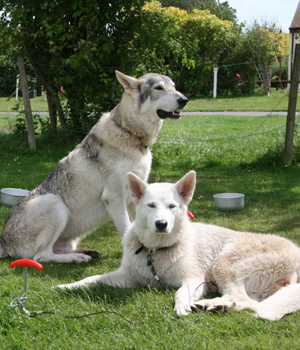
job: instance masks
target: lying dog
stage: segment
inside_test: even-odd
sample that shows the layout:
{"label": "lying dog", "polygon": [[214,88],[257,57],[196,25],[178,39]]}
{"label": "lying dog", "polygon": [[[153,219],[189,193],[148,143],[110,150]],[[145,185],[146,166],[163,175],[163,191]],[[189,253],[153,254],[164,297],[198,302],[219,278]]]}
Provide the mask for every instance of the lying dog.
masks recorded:
{"label": "lying dog", "polygon": [[[299,285],[300,249],[287,239],[268,234],[243,233],[220,227],[201,223],[191,223],[187,215],[187,206],[192,198],[196,182],[195,172],[191,171],[175,184],[159,183],[148,185],[132,173],[128,174],[128,185],[132,199],[137,208],[137,214],[133,225],[123,237],[124,254],[119,270],[102,275],[89,277],[74,283],[56,286],[60,288],[74,288],[85,287],[99,282],[109,285],[127,288],[150,285],[152,287],[169,287],[178,288],[175,295],[175,310],[178,316],[186,315],[198,308],[209,310],[222,310],[228,308],[239,310],[247,309],[254,310],[259,317],[270,320],[278,320],[286,314],[296,311],[300,308],[300,283]],[[197,300],[211,290],[215,290],[216,284],[222,297],[211,299]]]}
{"label": "lying dog", "polygon": [[117,78],[125,90],[120,102],[111,113],[104,114],[83,141],[66,157],[61,160],[51,174],[37,187],[13,207],[4,227],[0,243],[0,257],[28,258],[40,261],[54,261],[62,263],[78,263],[90,261],[91,256],[98,256],[97,252],[77,248],[78,242],[94,229],[112,219],[119,232],[122,236],[130,224],[128,210],[134,218],[134,207],[126,193],[126,173],[130,171],[147,181],[151,165],[151,147],[156,140],[165,118],[179,119],[180,115],[178,111],[186,105],[188,99],[175,89],[175,85],[169,77],[157,74],[148,74],[138,79],[116,72]]}

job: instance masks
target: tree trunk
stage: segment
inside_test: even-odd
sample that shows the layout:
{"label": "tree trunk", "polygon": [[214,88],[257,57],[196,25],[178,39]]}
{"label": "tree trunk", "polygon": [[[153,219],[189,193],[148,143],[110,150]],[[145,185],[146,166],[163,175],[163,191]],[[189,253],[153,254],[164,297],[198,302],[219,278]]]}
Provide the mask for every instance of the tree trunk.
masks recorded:
{"label": "tree trunk", "polygon": [[[58,92],[47,80],[39,67],[35,62],[32,56],[31,57],[30,49],[26,43],[25,41],[24,43],[26,50],[27,55],[32,66],[39,80],[44,87],[47,92],[48,97],[50,95],[52,100],[56,107],[56,109],[58,113],[60,123],[63,130],[67,130],[67,124],[64,115],[63,111],[58,94]],[[51,113],[49,110],[49,114]]]}
{"label": "tree trunk", "polygon": [[28,137],[28,143],[29,149],[31,149],[35,150],[36,148],[35,132],[30,101],[28,89],[28,85],[27,78],[24,65],[23,57],[20,55],[18,55],[17,58],[19,69],[19,73],[22,93],[25,110],[25,114],[27,127]]}
{"label": "tree trunk", "polygon": [[53,133],[57,133],[57,111],[56,106],[50,94],[47,91],[46,96],[47,96],[48,112],[49,110],[50,124],[51,130]]}

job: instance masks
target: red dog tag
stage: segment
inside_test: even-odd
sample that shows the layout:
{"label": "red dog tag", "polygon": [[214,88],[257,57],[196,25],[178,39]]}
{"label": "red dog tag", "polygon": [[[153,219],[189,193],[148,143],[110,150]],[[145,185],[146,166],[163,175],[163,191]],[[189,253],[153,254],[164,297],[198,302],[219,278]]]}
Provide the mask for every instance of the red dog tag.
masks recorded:
{"label": "red dog tag", "polygon": [[188,209],[187,212],[187,213],[189,217],[193,220],[195,218],[193,214],[192,215],[192,211],[191,213]]}

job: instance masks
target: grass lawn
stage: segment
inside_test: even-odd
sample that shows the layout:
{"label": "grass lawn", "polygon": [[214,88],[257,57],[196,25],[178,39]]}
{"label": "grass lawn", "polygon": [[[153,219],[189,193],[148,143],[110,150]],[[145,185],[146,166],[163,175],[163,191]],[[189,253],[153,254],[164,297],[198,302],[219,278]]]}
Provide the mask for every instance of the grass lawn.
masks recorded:
{"label": "grass lawn", "polygon": [[[267,96],[256,93],[255,95],[239,97],[223,97],[219,96],[215,99],[211,98],[209,99],[205,98],[201,98],[191,99],[185,109],[187,111],[193,112],[196,111],[286,111],[288,107],[288,99],[289,95],[282,90],[272,89],[271,96]],[[298,111],[300,108],[300,98],[298,98],[298,105],[297,103]]]}
{"label": "grass lawn", "polygon": [[[269,322],[254,318],[250,312],[230,312],[223,314],[193,314],[187,317],[177,318],[173,310],[174,290],[162,291],[143,289],[119,289],[100,285],[85,291],[52,291],[51,286],[114,270],[119,266],[122,255],[122,249],[119,236],[111,222],[96,231],[81,242],[80,246],[100,251],[102,257],[86,265],[67,265],[52,263],[43,263],[43,271],[29,269],[29,297],[26,307],[31,311],[46,310],[68,315],[77,315],[106,310],[116,311],[130,320],[132,324],[115,314],[106,313],[79,319],[69,319],[51,315],[42,315],[30,318],[17,309],[10,308],[11,299],[23,294],[23,269],[18,267],[11,271],[9,265],[14,259],[0,259],[1,286],[0,341],[3,349],[65,349],[221,349],[299,349],[299,334],[300,312],[286,317],[278,322]],[[179,121],[166,121],[153,151],[154,159],[150,181],[174,181],[191,169],[196,170],[198,180],[196,192],[190,207],[195,216],[195,220],[226,226],[235,229],[257,232],[269,232],[290,238],[299,244],[300,213],[299,138],[295,140],[295,165],[286,168],[281,164],[285,125],[285,118],[277,116],[265,117],[226,117],[185,116]],[[38,138],[38,151],[27,150],[25,139],[3,131],[0,126],[0,187],[18,187],[31,189],[47,176],[58,160],[67,154],[78,142],[70,137]],[[213,194],[222,192],[245,192],[245,208],[238,212],[221,212],[214,209]],[[9,213],[9,209],[0,204],[0,232]]]}
{"label": "grass lawn", "polygon": [[8,133],[13,132],[15,126],[16,120],[16,115],[12,114],[1,114],[0,117],[0,136],[1,138],[1,133]]}
{"label": "grass lawn", "polygon": [[[20,109],[23,109],[22,98],[19,99],[19,102],[16,101],[14,97],[8,100],[8,98],[4,97],[0,97],[0,111],[3,112],[13,112],[17,111],[15,110],[18,105],[20,106]],[[48,108],[47,101],[42,99],[40,96],[29,100],[31,101],[31,107],[33,112],[48,112]]]}

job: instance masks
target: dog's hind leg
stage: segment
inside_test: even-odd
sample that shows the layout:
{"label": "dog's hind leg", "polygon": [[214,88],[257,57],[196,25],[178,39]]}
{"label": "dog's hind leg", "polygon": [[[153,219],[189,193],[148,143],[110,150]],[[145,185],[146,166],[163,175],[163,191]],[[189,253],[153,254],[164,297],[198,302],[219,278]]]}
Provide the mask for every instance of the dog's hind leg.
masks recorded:
{"label": "dog's hind leg", "polygon": [[[53,248],[54,244],[59,238],[63,232],[70,218],[70,212],[60,197],[53,194],[46,194],[32,199],[26,203],[25,211],[26,215],[15,218],[18,222],[14,230],[20,234],[16,237],[18,241],[17,247],[13,256],[17,255],[18,257],[29,258],[39,261],[53,261],[65,263],[69,263],[73,262],[78,263],[90,261],[91,257],[81,253],[59,254],[54,253]],[[21,232],[27,233],[22,236]]]}
{"label": "dog's hind leg", "polygon": [[36,244],[38,245],[38,250],[33,259],[42,262],[53,261],[61,263],[80,263],[87,262],[91,260],[91,256],[87,255],[82,252],[72,251],[68,252],[68,251],[57,253],[54,249],[55,245],[65,228],[68,221],[69,212],[65,206],[60,208],[56,215],[52,217],[53,220],[52,225],[45,225],[43,229],[38,235]]}
{"label": "dog's hind leg", "polygon": [[92,258],[98,258],[100,257],[100,253],[96,251],[82,248],[76,249],[79,240],[77,239],[64,239],[60,237],[55,243],[53,247],[53,252],[56,254],[62,254],[77,253],[88,255]]}
{"label": "dog's hind leg", "polygon": [[228,309],[243,310],[247,309],[248,310],[256,310],[258,303],[257,301],[250,298],[245,294],[239,293],[235,294],[234,292],[231,294],[226,294],[221,297],[217,297],[212,299],[205,299],[194,302],[191,306],[193,310],[197,310],[197,309],[209,311],[215,311],[222,312]]}
{"label": "dog's hind leg", "polygon": [[[43,248],[42,246],[34,257],[34,261],[35,260],[42,262],[45,262],[52,261],[60,263],[82,263],[90,261],[92,258],[92,256],[87,254],[84,250],[81,253],[79,249],[74,251],[63,253],[57,253],[53,251],[53,246],[56,241],[57,236],[61,235],[59,230],[54,233],[52,240]],[[46,234],[48,233],[46,232],[42,232]]]}
{"label": "dog's hind leg", "polygon": [[203,309],[209,311],[224,311],[231,308],[237,310],[242,310],[246,309],[251,310],[255,310],[259,302],[249,297],[249,295],[247,294],[244,282],[238,279],[237,269],[235,265],[227,261],[231,260],[224,258],[218,260],[215,264],[212,270],[213,278],[222,296],[217,298],[200,300],[194,303],[192,306],[193,309]]}
{"label": "dog's hind leg", "polygon": [[280,320],[283,316],[300,310],[300,284],[291,284],[284,287],[279,290],[271,296],[266,299],[259,304],[256,310],[256,315],[257,317],[272,321]]}
{"label": "dog's hind leg", "polygon": [[47,262],[51,261],[61,263],[85,263],[91,260],[91,256],[81,253],[75,253],[57,254],[53,253],[52,248],[50,249],[46,249],[40,253],[37,254],[33,259],[42,262]]}
{"label": "dog's hind leg", "polygon": [[[53,251],[53,246],[56,241],[57,237],[61,234],[61,230],[57,230],[53,235],[51,241],[45,244],[42,243],[38,251],[35,255],[33,259],[41,262],[45,262],[52,261],[60,263],[82,263],[90,261],[92,257],[86,254],[74,251],[69,253],[62,253],[58,254]],[[46,227],[45,231],[41,231],[41,235],[49,235],[49,232]]]}

